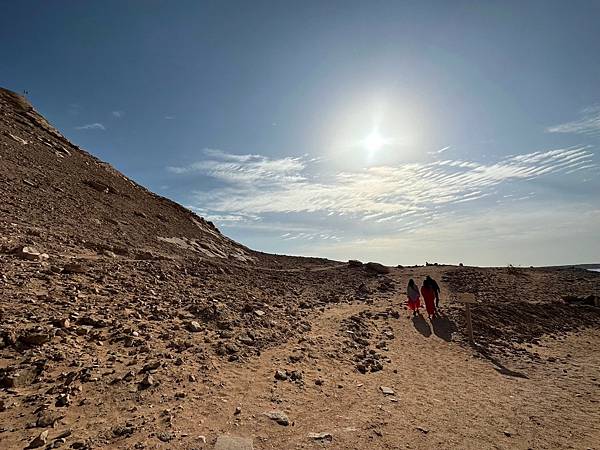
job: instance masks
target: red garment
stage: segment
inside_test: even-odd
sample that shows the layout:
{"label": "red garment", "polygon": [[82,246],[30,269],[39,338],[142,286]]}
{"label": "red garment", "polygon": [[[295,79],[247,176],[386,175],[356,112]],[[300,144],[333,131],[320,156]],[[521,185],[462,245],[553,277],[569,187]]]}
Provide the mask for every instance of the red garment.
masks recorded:
{"label": "red garment", "polygon": [[424,299],[427,312],[429,316],[433,316],[435,313],[435,291],[431,287],[427,286],[422,286],[421,293]]}
{"label": "red garment", "polygon": [[418,296],[417,298],[413,300],[409,297],[408,298],[408,305],[409,309],[413,311],[417,311],[420,307],[420,299]]}

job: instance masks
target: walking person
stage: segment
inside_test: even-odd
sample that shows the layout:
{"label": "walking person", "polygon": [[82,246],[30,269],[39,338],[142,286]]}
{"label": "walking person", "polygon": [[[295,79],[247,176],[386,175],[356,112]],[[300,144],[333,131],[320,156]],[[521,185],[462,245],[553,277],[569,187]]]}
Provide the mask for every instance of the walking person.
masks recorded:
{"label": "walking person", "polygon": [[421,289],[421,294],[424,299],[426,309],[430,320],[434,317],[436,313],[435,308],[435,293],[434,289],[431,285],[427,278],[423,282]]}
{"label": "walking person", "polygon": [[439,308],[439,295],[441,290],[437,282],[432,278],[428,275],[427,275],[425,280],[433,290],[435,295],[435,303],[436,309]]}
{"label": "walking person", "polygon": [[416,284],[413,279],[410,279],[407,286],[407,292],[406,292],[408,299],[408,305],[409,309],[413,311],[413,316],[416,316],[418,311],[420,307],[420,295],[419,290]]}

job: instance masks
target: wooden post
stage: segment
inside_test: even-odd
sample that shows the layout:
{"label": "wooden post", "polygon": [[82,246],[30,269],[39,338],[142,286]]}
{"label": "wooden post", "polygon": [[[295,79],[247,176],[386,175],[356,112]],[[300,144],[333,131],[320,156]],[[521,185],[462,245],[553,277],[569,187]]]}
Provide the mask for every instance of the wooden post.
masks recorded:
{"label": "wooden post", "polygon": [[469,340],[470,344],[474,344],[474,339],[472,323],[471,308],[471,304],[476,303],[476,299],[474,294],[470,293],[457,293],[457,301],[464,304],[465,306],[466,321]]}
{"label": "wooden post", "polygon": [[470,303],[465,303],[466,320],[467,324],[468,334],[470,343],[473,344],[474,342],[473,330],[472,323],[471,314]]}

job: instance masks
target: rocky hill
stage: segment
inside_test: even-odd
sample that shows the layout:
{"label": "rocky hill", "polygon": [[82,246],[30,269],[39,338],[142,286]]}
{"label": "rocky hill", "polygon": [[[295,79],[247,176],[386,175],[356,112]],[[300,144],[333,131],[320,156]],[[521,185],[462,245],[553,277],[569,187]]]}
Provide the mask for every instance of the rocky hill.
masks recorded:
{"label": "rocky hill", "polygon": [[[113,253],[140,259],[147,259],[185,255],[191,253],[243,262],[254,260],[248,249],[223,236],[214,225],[174,202],[154,194],[67,140],[40,115],[22,96],[0,88],[0,194],[3,200],[0,204],[0,218],[4,228],[2,234],[18,241],[34,236],[46,247],[38,251],[54,251],[80,253],[83,248],[100,253]],[[14,244],[5,239],[4,246]]]}

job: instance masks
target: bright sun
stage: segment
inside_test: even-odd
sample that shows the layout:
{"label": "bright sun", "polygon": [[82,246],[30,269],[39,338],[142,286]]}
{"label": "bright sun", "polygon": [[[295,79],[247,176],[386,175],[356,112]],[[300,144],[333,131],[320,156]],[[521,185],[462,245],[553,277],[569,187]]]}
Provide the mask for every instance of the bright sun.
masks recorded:
{"label": "bright sun", "polygon": [[368,151],[373,152],[378,151],[386,145],[387,141],[380,133],[378,129],[373,129],[369,135],[364,139],[363,144]]}

